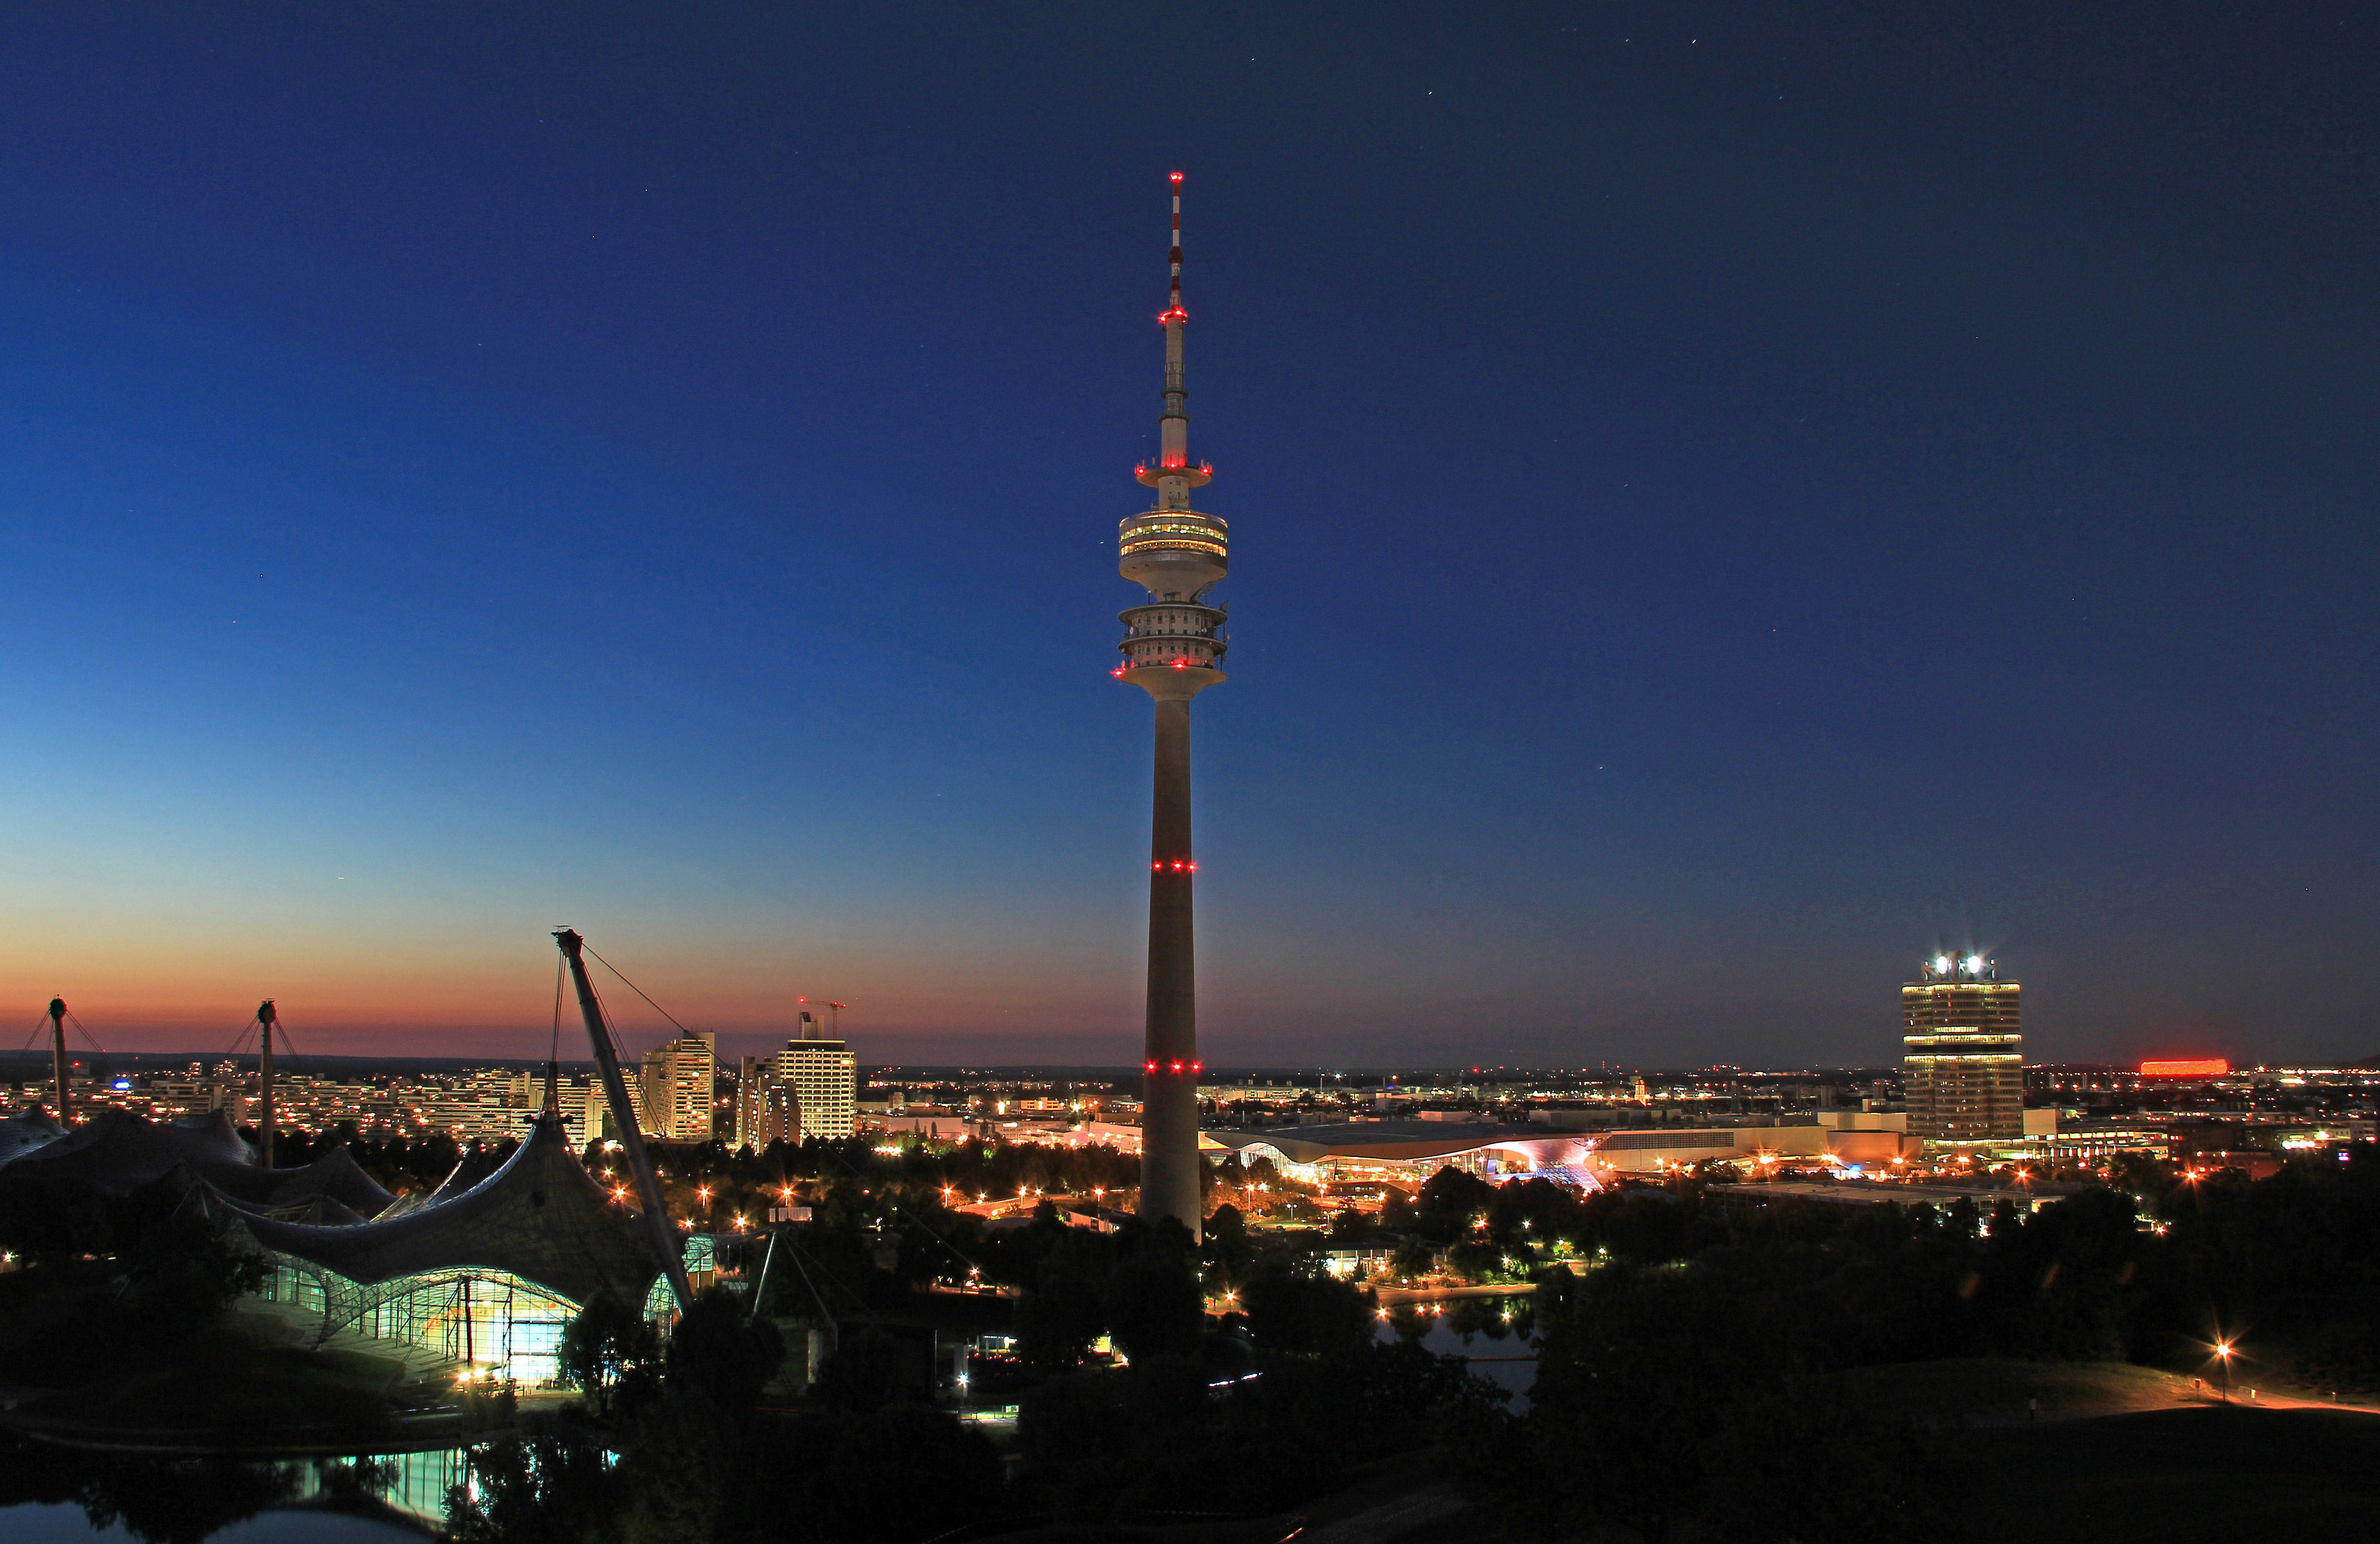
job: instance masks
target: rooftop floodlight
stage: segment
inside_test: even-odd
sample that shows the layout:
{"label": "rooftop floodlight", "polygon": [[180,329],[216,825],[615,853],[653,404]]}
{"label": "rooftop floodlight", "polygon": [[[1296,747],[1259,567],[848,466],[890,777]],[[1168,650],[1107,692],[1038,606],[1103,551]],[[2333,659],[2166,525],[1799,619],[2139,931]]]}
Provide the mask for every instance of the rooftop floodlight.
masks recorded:
{"label": "rooftop floodlight", "polygon": [[1947,972],[1950,968],[1951,960],[1946,956],[1938,956],[1935,962],[1935,968],[1937,972]]}
{"label": "rooftop floodlight", "polygon": [[1966,963],[1968,971],[1972,973],[1979,973],[1984,970],[1985,963],[1985,959],[1979,954],[1969,957]]}

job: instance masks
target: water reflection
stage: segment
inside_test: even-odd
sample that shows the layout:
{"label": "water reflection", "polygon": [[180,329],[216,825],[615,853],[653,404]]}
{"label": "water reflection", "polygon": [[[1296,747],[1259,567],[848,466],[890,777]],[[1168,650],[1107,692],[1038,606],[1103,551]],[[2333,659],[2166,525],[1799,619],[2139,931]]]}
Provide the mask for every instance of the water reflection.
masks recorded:
{"label": "water reflection", "polygon": [[1471,1371],[1510,1391],[1515,1396],[1508,1407],[1517,1412],[1527,1408],[1527,1394],[1536,1374],[1533,1297],[1524,1295],[1436,1299],[1390,1305],[1377,1328],[1380,1339],[1414,1341],[1434,1354],[1461,1356],[1469,1359]]}
{"label": "water reflection", "polygon": [[219,1458],[162,1458],[86,1452],[13,1441],[0,1441],[0,1534],[12,1541],[123,1539],[152,1544],[259,1544],[285,1538],[363,1541],[417,1538],[444,1522],[446,1490],[465,1478],[460,1449],[351,1457],[262,1461]]}

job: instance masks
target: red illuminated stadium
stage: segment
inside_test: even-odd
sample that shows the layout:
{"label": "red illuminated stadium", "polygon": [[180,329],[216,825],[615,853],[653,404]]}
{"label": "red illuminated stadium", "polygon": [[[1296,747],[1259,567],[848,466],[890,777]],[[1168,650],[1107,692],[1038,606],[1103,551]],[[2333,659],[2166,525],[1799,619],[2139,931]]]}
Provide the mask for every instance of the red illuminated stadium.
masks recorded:
{"label": "red illuminated stadium", "polygon": [[2204,1059],[2145,1059],[2140,1066],[2140,1076],[2146,1078],[2188,1078],[2223,1076],[2229,1071],[2228,1061],[2220,1058]]}

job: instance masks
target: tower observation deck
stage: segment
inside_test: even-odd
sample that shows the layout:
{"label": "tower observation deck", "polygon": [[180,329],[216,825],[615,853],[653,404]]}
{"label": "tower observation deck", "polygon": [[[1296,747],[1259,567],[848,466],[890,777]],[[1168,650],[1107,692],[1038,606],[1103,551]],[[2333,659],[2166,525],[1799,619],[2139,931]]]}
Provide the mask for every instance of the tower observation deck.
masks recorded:
{"label": "tower observation deck", "polygon": [[1190,494],[1211,481],[1212,466],[1188,462],[1184,337],[1187,318],[1182,300],[1181,174],[1172,173],[1172,219],[1168,306],[1158,318],[1165,335],[1165,374],[1159,462],[1135,467],[1135,478],[1155,491],[1154,506],[1120,523],[1119,573],[1147,590],[1148,601],[1119,613],[1125,631],[1113,675],[1146,689],[1155,704],[1155,754],[1144,1078],[1141,1216],[1178,1218],[1196,1236],[1202,1220],[1197,1149],[1196,1089],[1201,1068],[1196,1043],[1193,883],[1196,867],[1191,839],[1189,707],[1197,693],[1226,679],[1218,666],[1227,648],[1225,609],[1208,604],[1207,593],[1228,573],[1229,535],[1225,521],[1191,508]]}

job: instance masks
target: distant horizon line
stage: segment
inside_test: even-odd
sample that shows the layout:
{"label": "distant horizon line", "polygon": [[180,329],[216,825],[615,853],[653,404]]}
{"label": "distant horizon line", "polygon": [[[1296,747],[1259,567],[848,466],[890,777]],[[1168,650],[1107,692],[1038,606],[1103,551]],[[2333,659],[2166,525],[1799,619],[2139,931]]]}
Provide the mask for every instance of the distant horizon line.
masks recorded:
{"label": "distant horizon line", "polygon": [[[1697,1076],[1718,1073],[1758,1078],[1807,1078],[1900,1073],[1898,1062],[1755,1066],[1748,1064],[1558,1064],[1484,1063],[1447,1066],[1393,1062],[1370,1064],[1307,1062],[1220,1064],[1206,1070],[1212,1081],[1259,1077],[1305,1078],[1356,1075],[1398,1077],[1528,1076]],[[279,1058],[288,1070],[303,1075],[310,1066],[401,1066],[423,1068],[542,1068],[554,1059],[545,1056],[335,1053],[290,1056],[284,1052]],[[859,1064],[864,1072],[1076,1075],[1120,1079],[1137,1078],[1143,1069],[1131,1063],[1078,1062],[919,1061]],[[93,1060],[256,1064],[256,1051],[239,1053],[179,1051],[82,1052],[69,1060],[76,1068]],[[2369,1071],[2379,1057],[2345,1061],[2240,1063],[2210,1077],[2267,1072]],[[2025,1062],[2027,1069],[2139,1072],[2138,1062]],[[51,1061],[47,1050],[0,1051],[0,1068],[21,1065],[46,1074]],[[593,1070],[592,1058],[561,1057],[557,1065],[573,1073]],[[722,1055],[718,1063],[724,1068],[739,1058]]]}

